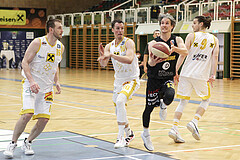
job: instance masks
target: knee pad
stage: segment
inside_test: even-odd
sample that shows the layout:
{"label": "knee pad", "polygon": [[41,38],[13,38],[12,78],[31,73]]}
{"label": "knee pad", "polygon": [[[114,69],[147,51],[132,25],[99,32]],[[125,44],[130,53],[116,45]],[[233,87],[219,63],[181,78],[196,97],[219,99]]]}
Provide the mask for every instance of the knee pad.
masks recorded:
{"label": "knee pad", "polygon": [[169,105],[171,104],[174,99],[175,94],[175,90],[172,88],[168,88],[166,92],[164,94],[163,100],[164,104]]}
{"label": "knee pad", "polygon": [[121,93],[120,93],[117,98],[116,102],[116,106],[117,120],[119,122],[127,122],[126,111],[125,105],[127,101],[127,99],[126,95],[125,95]]}
{"label": "knee pad", "polygon": [[201,104],[200,102],[200,107],[201,107],[205,110],[206,110],[209,104],[210,100],[208,99],[204,100],[202,100]]}
{"label": "knee pad", "polygon": [[182,113],[185,107],[188,103],[188,100],[184,99],[180,99],[180,102],[175,111],[175,112],[179,112]]}

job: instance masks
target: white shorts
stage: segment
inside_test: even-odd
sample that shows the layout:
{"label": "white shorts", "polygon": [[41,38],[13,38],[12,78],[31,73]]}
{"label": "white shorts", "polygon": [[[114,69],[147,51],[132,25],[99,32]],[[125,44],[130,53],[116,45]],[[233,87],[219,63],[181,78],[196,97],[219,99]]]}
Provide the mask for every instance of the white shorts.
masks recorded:
{"label": "white shorts", "polygon": [[31,92],[28,81],[24,82],[21,83],[23,83],[22,98],[22,111],[21,109],[20,115],[22,115],[28,113],[34,113],[33,118],[33,120],[40,118],[45,118],[49,119],[51,114],[51,107],[53,103],[53,90],[49,92],[45,93],[40,92],[37,94]]}
{"label": "white shorts", "polygon": [[113,100],[114,104],[116,104],[116,100],[118,95],[120,94],[118,93],[122,93],[127,96],[127,99],[131,99],[133,94],[140,88],[140,83],[139,79],[136,79],[132,80],[115,80],[114,83]]}
{"label": "white shorts", "polygon": [[193,89],[194,89],[197,95],[204,100],[209,99],[210,97],[210,87],[208,82],[204,80],[200,80],[191,78],[185,77],[180,76],[179,83],[178,82],[177,98],[179,98],[189,100]]}

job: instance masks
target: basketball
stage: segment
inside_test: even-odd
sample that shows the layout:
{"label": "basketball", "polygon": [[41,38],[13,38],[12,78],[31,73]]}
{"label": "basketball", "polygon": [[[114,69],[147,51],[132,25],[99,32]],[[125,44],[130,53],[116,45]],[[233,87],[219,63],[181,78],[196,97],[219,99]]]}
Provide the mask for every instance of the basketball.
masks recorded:
{"label": "basketball", "polygon": [[170,53],[170,49],[168,45],[166,43],[162,42],[158,42],[156,43],[151,47],[151,51],[153,54],[154,55],[160,58],[163,58],[164,59],[169,57]]}

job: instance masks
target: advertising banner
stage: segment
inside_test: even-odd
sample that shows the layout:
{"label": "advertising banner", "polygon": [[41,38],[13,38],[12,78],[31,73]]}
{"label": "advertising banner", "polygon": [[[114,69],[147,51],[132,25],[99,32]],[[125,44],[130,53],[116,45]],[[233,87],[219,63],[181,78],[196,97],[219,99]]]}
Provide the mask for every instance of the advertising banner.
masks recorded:
{"label": "advertising banner", "polygon": [[26,23],[26,11],[24,10],[0,10],[0,25],[25,25]]}

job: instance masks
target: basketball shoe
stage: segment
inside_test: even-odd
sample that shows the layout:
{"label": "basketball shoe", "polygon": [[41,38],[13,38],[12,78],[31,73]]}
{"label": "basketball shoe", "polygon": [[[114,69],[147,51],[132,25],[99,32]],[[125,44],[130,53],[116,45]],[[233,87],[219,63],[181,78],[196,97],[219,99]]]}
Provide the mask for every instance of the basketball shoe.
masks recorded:
{"label": "basketball shoe", "polygon": [[154,147],[152,143],[150,135],[146,136],[145,137],[143,131],[141,134],[142,139],[144,143],[144,145],[147,150],[152,151],[154,150]]}
{"label": "basketball shoe", "polygon": [[126,145],[127,147],[131,141],[135,138],[135,136],[132,130],[130,130],[130,134],[127,134],[126,132],[126,139],[125,137]]}
{"label": "basketball shoe", "polygon": [[118,138],[114,146],[114,148],[120,148],[125,147],[126,143],[125,139],[123,138],[125,137],[122,137]]}
{"label": "basketball shoe", "polygon": [[193,137],[197,140],[200,140],[200,133],[199,133],[197,125],[192,121],[190,121],[187,125],[187,129],[191,132]]}
{"label": "basketball shoe", "polygon": [[7,147],[7,149],[2,153],[4,154],[6,158],[13,158],[13,154],[15,149],[17,146],[17,145],[18,144],[14,143],[11,142]]}
{"label": "basketball shoe", "polygon": [[31,146],[32,144],[26,140],[28,139],[26,137],[25,140],[24,140],[22,145],[21,148],[24,152],[26,155],[33,155],[34,153],[34,151],[33,151]]}
{"label": "basketball shoe", "polygon": [[181,137],[179,132],[173,128],[172,127],[168,134],[169,137],[173,139],[175,143],[185,143],[184,139]]}

